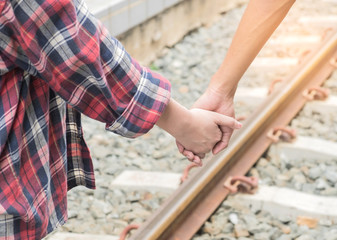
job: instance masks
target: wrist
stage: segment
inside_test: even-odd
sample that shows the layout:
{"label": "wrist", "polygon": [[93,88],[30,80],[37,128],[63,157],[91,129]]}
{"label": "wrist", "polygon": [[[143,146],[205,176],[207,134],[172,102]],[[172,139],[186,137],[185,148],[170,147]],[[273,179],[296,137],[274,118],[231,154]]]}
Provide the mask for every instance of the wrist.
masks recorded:
{"label": "wrist", "polygon": [[236,91],[237,87],[238,80],[234,80],[236,79],[232,77],[234,76],[228,76],[224,73],[218,72],[213,75],[213,76],[207,89],[205,90],[210,94],[215,95],[225,99],[233,99]]}
{"label": "wrist", "polygon": [[217,98],[225,100],[233,100],[237,87],[236,85],[232,86],[234,85],[218,84],[214,84],[210,83],[205,92],[208,95]]}
{"label": "wrist", "polygon": [[191,118],[190,115],[191,113],[183,106],[171,98],[170,100],[161,116],[157,122],[157,126],[158,126],[170,134],[177,139],[178,139],[182,136],[180,136],[188,126],[189,119]]}

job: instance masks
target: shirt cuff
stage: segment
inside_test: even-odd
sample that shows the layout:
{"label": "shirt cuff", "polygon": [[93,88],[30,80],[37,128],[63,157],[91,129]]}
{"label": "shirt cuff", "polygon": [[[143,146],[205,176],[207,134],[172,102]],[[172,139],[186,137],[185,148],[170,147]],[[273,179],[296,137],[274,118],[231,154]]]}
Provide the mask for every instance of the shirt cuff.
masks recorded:
{"label": "shirt cuff", "polygon": [[124,111],[111,125],[106,124],[106,129],[127,138],[135,138],[148,132],[158,120],[163,112],[169,101],[171,96],[171,85],[169,81],[160,75],[143,67],[142,75],[138,85],[137,90],[126,109]]}

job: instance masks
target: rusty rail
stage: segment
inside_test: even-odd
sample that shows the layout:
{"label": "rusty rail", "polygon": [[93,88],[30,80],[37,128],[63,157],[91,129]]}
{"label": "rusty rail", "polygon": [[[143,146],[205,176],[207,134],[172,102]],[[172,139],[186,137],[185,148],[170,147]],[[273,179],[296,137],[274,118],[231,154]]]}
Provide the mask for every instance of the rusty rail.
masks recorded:
{"label": "rusty rail", "polygon": [[229,193],[222,185],[229,176],[240,175],[244,175],[267,149],[272,142],[267,136],[268,132],[276,127],[286,126],[301,108],[303,107],[307,100],[302,94],[307,89],[320,86],[336,67],[330,62],[336,62],[337,56],[337,31],[327,37],[321,47],[309,55],[305,59],[289,78],[284,80],[281,86],[268,96],[264,103],[244,122],[244,127],[235,133],[227,150],[215,156],[191,176],[180,187],[163,205],[155,214],[136,231],[132,238],[138,240],[156,240],[163,239],[186,240],[191,238],[221,203]]}

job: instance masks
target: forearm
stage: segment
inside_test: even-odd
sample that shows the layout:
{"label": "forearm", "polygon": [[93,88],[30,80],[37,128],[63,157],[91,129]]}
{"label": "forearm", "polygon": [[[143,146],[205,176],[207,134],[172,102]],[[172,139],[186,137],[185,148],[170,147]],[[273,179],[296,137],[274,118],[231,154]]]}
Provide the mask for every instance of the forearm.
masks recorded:
{"label": "forearm", "polygon": [[210,87],[220,93],[225,93],[229,95],[229,97],[233,97],[238,83],[242,76],[268,39],[284,18],[295,1],[296,0],[251,0],[248,5],[237,30],[234,36],[225,58],[218,70],[213,77],[211,81]]}
{"label": "forearm", "polygon": [[[119,41],[110,35],[108,31],[99,20],[89,13],[85,3],[81,1],[74,1],[70,0],[56,1],[52,8],[47,4],[39,4],[29,0],[8,2],[25,13],[38,11],[45,17],[41,24],[32,24],[41,21],[37,14],[27,17],[26,14],[6,13],[6,16],[11,16],[11,21],[6,21],[6,27],[16,34],[12,36],[8,50],[3,53],[12,59],[16,66],[44,80],[53,91],[78,111],[93,119],[106,123],[106,129],[123,136],[133,138],[141,135],[149,131],[157,121],[170,98],[170,92],[171,84],[166,78],[142,66],[130,56]],[[14,54],[9,51],[15,51],[19,45],[22,49]],[[5,39],[10,38],[2,33],[0,37]],[[52,46],[58,46],[53,49],[53,54],[49,53]],[[46,41],[38,41],[39,37]],[[56,39],[49,36],[58,36]]]}

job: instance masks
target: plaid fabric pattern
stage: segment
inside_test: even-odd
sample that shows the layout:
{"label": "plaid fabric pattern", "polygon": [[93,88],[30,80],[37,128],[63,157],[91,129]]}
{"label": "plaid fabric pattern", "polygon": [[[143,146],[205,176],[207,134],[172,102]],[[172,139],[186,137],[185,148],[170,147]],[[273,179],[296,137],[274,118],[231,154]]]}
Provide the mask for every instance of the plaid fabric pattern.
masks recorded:
{"label": "plaid fabric pattern", "polygon": [[159,118],[170,98],[170,83],[161,76],[141,66],[129,56],[120,43],[109,35],[105,28],[89,13],[84,3],[80,0],[14,0],[8,1],[0,0],[0,221],[0,239],[40,239],[67,220],[67,190],[78,185],[84,185],[90,188],[95,188],[94,174],[89,151],[84,141],[81,126],[81,113],[106,124],[106,130],[128,137],[136,137],[150,130]]}

